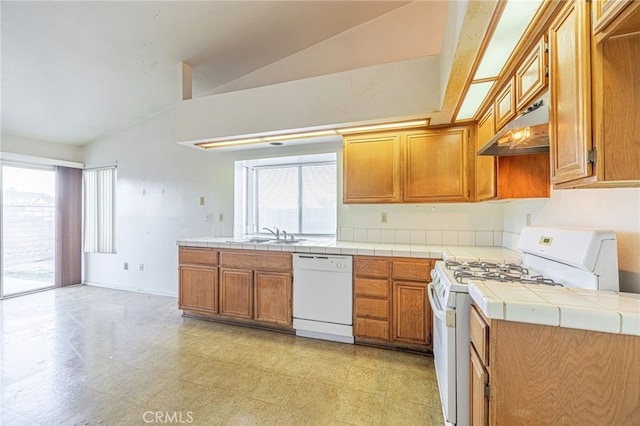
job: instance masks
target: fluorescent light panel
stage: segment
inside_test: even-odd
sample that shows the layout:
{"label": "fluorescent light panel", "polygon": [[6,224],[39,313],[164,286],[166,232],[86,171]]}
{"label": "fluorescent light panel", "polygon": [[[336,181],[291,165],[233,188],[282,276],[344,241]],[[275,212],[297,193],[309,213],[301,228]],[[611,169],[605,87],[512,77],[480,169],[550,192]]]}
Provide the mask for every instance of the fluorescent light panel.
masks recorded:
{"label": "fluorescent light panel", "polygon": [[336,129],[296,133],[261,137],[242,139],[217,141],[198,143],[194,145],[207,149],[219,147],[223,147],[279,141],[329,136],[346,133],[363,132],[377,130],[387,130],[397,128],[418,127],[428,125],[430,119],[415,120],[400,122],[376,124],[372,125],[351,127]]}

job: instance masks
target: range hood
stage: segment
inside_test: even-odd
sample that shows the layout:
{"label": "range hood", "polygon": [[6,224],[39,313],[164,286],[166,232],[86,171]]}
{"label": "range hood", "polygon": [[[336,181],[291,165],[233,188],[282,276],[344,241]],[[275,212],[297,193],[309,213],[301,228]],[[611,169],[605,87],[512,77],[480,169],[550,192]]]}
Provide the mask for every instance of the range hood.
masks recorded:
{"label": "range hood", "polygon": [[493,156],[508,156],[541,153],[549,151],[549,108],[543,99],[532,105],[523,113],[508,124],[493,137],[478,151],[478,155]]}

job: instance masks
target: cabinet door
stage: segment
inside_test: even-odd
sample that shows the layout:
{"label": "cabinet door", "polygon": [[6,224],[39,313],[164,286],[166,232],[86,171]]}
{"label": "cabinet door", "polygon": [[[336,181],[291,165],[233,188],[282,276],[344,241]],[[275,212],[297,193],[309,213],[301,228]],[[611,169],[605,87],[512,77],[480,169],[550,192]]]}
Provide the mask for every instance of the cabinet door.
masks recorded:
{"label": "cabinet door", "polygon": [[[491,156],[484,156],[476,155],[476,201],[482,201],[496,197],[496,176],[495,157]],[[491,107],[478,123],[477,141],[476,148],[476,152],[486,144],[495,134],[495,124],[493,107]]]}
{"label": "cabinet door", "polygon": [[348,137],[344,138],[343,155],[343,195],[344,203],[388,203],[401,201],[400,178],[400,134],[392,134],[387,133]]}
{"label": "cabinet door", "polygon": [[496,130],[500,130],[505,125],[514,117],[516,112],[514,80],[513,77],[497,96],[494,102],[495,118]]}
{"label": "cabinet door", "polygon": [[588,153],[592,148],[591,107],[591,77],[589,15],[590,2],[573,0],[569,2],[554,20],[549,28],[549,52],[551,101],[550,106],[550,137],[551,179],[552,183],[562,183],[593,175],[592,165],[588,160]]}
{"label": "cabinet door", "polygon": [[179,269],[179,308],[217,313],[218,311],[218,268],[191,266],[181,266]]}
{"label": "cabinet door", "polygon": [[469,197],[467,174],[468,138],[468,129],[458,127],[439,130],[425,131],[408,134],[405,143],[405,159],[406,171],[404,179],[404,194],[403,198],[405,202],[460,201],[466,201]]}
{"label": "cabinet door", "polygon": [[485,395],[485,389],[490,377],[472,345],[470,348],[470,381],[469,424],[472,426],[484,426],[489,424],[489,403],[488,399]]}
{"label": "cabinet door", "polygon": [[409,282],[393,281],[393,318],[392,337],[394,341],[425,345],[430,344],[430,338],[429,334],[430,326],[430,316],[427,316],[429,303],[427,299],[426,288],[426,283],[415,283]]}
{"label": "cabinet door", "polygon": [[255,320],[282,325],[288,326],[292,325],[292,275],[288,273],[282,273],[255,271]]}
{"label": "cabinet door", "polygon": [[253,319],[253,271],[249,270],[240,270],[236,269],[220,268],[220,314],[238,318]]}
{"label": "cabinet door", "polygon": [[521,110],[528,106],[534,99],[547,85],[547,44],[544,36],[518,68],[515,75],[516,101],[516,110]]}

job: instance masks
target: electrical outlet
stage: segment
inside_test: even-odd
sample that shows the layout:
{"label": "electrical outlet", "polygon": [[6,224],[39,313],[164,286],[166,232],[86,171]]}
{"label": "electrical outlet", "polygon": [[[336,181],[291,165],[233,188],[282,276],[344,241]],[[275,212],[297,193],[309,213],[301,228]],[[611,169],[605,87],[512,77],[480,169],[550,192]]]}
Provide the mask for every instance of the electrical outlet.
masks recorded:
{"label": "electrical outlet", "polygon": [[529,213],[527,213],[525,217],[525,222],[527,226],[530,226],[531,224],[531,214]]}
{"label": "electrical outlet", "polygon": [[225,214],[221,213],[219,215],[219,222],[223,222],[224,220],[224,215]]}
{"label": "electrical outlet", "polygon": [[388,217],[387,213],[381,213],[381,223],[387,223]]}
{"label": "electrical outlet", "polygon": [[144,266],[145,265],[141,264],[139,266],[139,271],[142,272],[144,271]]}
{"label": "electrical outlet", "polygon": [[206,215],[206,222],[213,222],[214,220],[214,214],[212,213],[210,213]]}
{"label": "electrical outlet", "polygon": [[123,267],[124,270],[128,270],[129,268],[128,262],[124,262]]}

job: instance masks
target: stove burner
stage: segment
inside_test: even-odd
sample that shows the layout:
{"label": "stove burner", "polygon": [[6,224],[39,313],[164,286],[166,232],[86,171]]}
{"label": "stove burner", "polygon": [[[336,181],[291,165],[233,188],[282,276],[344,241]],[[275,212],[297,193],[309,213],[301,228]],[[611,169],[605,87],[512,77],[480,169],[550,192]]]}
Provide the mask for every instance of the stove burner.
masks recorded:
{"label": "stove burner", "polygon": [[512,263],[507,264],[503,264],[488,262],[462,262],[447,260],[445,263],[446,268],[453,271],[453,276],[458,283],[467,284],[472,280],[482,281],[491,280],[501,282],[507,282],[525,284],[557,286],[562,286],[562,285],[540,275],[531,276],[528,270],[520,265]]}

